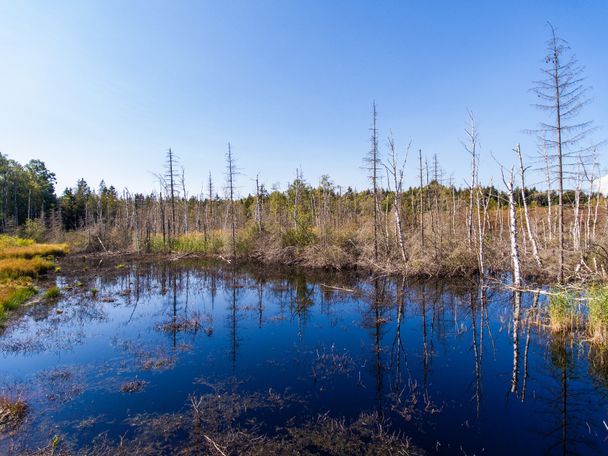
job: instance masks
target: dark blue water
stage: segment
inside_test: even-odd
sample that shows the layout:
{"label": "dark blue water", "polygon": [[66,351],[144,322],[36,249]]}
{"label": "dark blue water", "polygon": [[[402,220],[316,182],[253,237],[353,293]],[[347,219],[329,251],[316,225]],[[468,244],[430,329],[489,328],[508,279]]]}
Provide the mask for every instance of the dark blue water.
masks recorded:
{"label": "dark blue water", "polygon": [[[268,439],[284,437],[288,428],[299,428],[325,414],[348,425],[365,412],[381,418],[387,432],[431,454],[608,454],[608,369],[581,343],[550,336],[542,326],[543,297],[523,294],[518,318],[515,295],[497,286],[463,282],[414,282],[396,278],[359,277],[342,274],[307,274],[251,268],[232,269],[190,261],[161,264],[134,263],[123,269],[66,267],[58,282],[64,289],[60,301],[36,305],[0,336],[0,395],[23,398],[29,406],[25,419],[0,437],[0,454],[53,446],[72,451],[90,447],[103,438],[108,448],[122,441],[164,441],[157,451],[168,453],[192,440],[192,398],[205,397],[202,432],[215,437],[227,455],[231,452],[228,433],[235,428]],[[124,391],[129,382],[138,385],[132,393]]]}

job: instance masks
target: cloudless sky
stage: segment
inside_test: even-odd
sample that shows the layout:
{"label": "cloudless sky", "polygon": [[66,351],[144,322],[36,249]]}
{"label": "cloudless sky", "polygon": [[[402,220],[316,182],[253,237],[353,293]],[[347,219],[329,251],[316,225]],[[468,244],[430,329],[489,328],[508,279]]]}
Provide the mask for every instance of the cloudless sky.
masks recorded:
{"label": "cloudless sky", "polygon": [[[512,147],[519,141],[526,155],[535,155],[536,140],[522,131],[535,127],[543,115],[531,106],[536,97],[528,90],[539,76],[550,19],[586,68],[587,83],[592,86],[593,103],[584,110],[582,118],[595,120],[599,128],[608,126],[608,2],[603,0],[451,1],[256,0],[230,1],[46,1],[0,0],[0,151],[21,162],[39,157],[57,174],[59,191],[83,177],[95,188],[101,179],[120,188],[147,192],[157,187],[153,173],[162,171],[164,156],[170,146],[181,159],[190,192],[198,192],[210,171],[218,185],[224,182],[224,155],[230,140],[242,174],[238,178],[241,193],[249,192],[257,172],[268,188],[277,182],[283,189],[301,164],[305,178],[315,185],[322,174],[329,174],[336,184],[364,188],[367,184],[361,158],[368,151],[372,100],[376,99],[382,151],[386,150],[386,137],[391,130],[401,150],[411,139],[413,152],[421,148],[430,159],[436,153],[447,179],[451,174],[458,185],[464,185],[469,171],[469,158],[462,146],[468,107],[476,114],[482,147],[481,179],[501,181],[491,153],[507,164],[513,161]],[[406,186],[415,185],[415,159],[410,154]],[[604,150],[600,153],[601,166],[608,166]],[[608,137],[604,127],[597,133],[599,140]]]}

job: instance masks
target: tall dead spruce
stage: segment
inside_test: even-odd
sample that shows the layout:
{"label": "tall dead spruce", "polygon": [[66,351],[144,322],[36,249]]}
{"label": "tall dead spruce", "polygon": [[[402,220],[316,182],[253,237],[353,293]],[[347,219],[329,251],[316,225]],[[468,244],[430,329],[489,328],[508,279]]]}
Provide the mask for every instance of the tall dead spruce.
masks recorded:
{"label": "tall dead spruce", "polygon": [[547,148],[549,167],[556,175],[558,191],[558,235],[559,249],[558,282],[564,282],[565,229],[564,214],[564,184],[568,170],[575,166],[576,160],[593,149],[593,145],[583,143],[594,129],[592,121],[581,121],[577,119],[583,107],[589,102],[588,89],[584,84],[583,69],[574,56],[570,54],[570,48],[567,42],[558,36],[554,27],[549,22],[550,36],[546,44],[546,55],[544,59],[544,66],[541,70],[543,78],[535,82],[532,90],[538,98],[537,108],[548,114],[547,121],[541,122],[535,132]]}

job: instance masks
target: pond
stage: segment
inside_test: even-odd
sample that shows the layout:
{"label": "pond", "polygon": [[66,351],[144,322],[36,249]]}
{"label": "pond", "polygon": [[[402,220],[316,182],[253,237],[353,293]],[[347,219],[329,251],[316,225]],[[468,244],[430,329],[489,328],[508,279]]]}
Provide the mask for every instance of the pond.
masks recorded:
{"label": "pond", "polygon": [[608,368],[582,345],[550,334],[540,326],[536,310],[545,304],[543,295],[515,294],[495,284],[445,281],[417,282],[400,278],[338,273],[315,273],[250,266],[236,268],[195,260],[141,261],[103,266],[92,260],[65,266],[57,281],[63,292],[59,300],[34,304],[0,335],[0,396],[23,401],[27,408],[19,417],[0,425],[0,454],[20,454],[41,449],[51,452],[110,454],[295,454],[419,454],[608,454]]}

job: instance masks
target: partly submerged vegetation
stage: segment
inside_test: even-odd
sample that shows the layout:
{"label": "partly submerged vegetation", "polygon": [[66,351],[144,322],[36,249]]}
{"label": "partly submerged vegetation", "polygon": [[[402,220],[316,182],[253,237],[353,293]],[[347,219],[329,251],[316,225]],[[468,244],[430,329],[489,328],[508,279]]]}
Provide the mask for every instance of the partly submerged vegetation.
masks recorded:
{"label": "partly submerged vegetation", "polygon": [[[536,308],[550,308],[547,295],[522,292],[520,313],[511,313],[511,293],[498,285],[439,281],[418,282],[392,277],[318,271],[301,274],[292,268],[286,269],[210,262],[194,258],[160,262],[152,258],[105,256],[97,269],[100,257],[75,257],[62,261],[62,294],[55,307],[43,301],[29,309],[33,317],[0,336],[0,353],[8,354],[4,368],[9,379],[20,378],[23,361],[41,369],[13,387],[26,406],[25,420],[13,419],[9,438],[0,441],[0,453],[11,443],[14,454],[224,454],[228,455],[289,454],[420,454],[422,449],[439,454],[487,452],[494,454],[509,446],[507,434],[520,433],[519,447],[539,454],[559,441],[573,452],[600,444],[605,435],[600,397],[603,390],[592,389],[596,381],[608,381],[599,351],[588,352],[583,344],[570,343],[566,333],[555,334],[534,324]],[[582,295],[559,300],[559,307],[587,309]],[[69,363],[51,367],[45,362],[51,355],[65,359],[63,352],[71,353]],[[554,406],[565,400],[567,419]],[[499,435],[488,431],[500,425],[507,432]],[[505,388],[511,391],[515,400],[504,401]],[[558,425],[567,431],[545,436]],[[95,300],[90,294],[93,288],[99,289]],[[492,413],[500,406],[503,414]]]}
{"label": "partly submerged vegetation", "polygon": [[590,339],[596,344],[608,349],[608,287],[595,285],[587,292],[588,314],[588,331]]}
{"label": "partly submerged vegetation", "polygon": [[580,327],[582,319],[582,315],[579,301],[574,293],[568,290],[564,291],[559,290],[549,296],[548,310],[549,316],[549,325],[552,332],[558,333],[562,333],[575,330]]}

